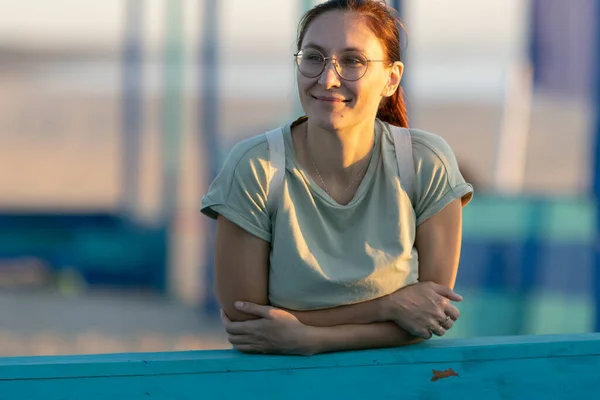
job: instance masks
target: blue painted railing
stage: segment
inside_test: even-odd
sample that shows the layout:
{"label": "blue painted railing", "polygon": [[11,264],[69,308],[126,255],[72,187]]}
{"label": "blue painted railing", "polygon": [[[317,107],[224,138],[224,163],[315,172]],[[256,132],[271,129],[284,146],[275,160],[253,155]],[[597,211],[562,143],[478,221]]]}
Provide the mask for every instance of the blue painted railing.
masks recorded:
{"label": "blue painted railing", "polygon": [[530,336],[444,340],[436,340],[403,348],[341,353],[304,357],[245,355],[232,350],[65,356],[0,358],[0,400],[159,399],[347,399],[544,399],[595,398],[600,387],[600,334],[576,335]]}

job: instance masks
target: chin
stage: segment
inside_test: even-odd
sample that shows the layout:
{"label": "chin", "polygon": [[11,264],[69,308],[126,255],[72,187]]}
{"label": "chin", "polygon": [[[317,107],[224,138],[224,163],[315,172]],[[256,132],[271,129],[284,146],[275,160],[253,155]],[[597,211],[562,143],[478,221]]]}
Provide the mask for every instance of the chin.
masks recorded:
{"label": "chin", "polygon": [[350,119],[343,116],[350,114],[347,112],[343,113],[335,112],[326,113],[321,110],[317,111],[319,112],[314,112],[307,115],[310,120],[321,128],[332,131],[338,130],[350,125]]}

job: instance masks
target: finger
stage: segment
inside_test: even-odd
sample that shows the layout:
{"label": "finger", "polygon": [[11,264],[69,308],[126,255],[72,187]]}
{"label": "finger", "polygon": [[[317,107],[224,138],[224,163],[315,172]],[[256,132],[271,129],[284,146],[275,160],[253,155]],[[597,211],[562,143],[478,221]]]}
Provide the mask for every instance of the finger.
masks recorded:
{"label": "finger", "polygon": [[451,289],[446,286],[442,285],[437,285],[435,291],[439,294],[443,296],[452,301],[456,301],[457,302],[462,301],[463,297],[460,295],[456,293]]}
{"label": "finger", "polygon": [[245,302],[237,301],[234,305],[239,311],[262,318],[269,319],[271,315],[270,313],[273,308],[274,307],[261,305],[249,302]]}
{"label": "finger", "polygon": [[444,311],[446,315],[450,317],[453,321],[457,321],[458,320],[460,316],[460,312],[457,307],[450,303],[446,303],[444,307]]}
{"label": "finger", "polygon": [[446,331],[442,326],[438,326],[431,329],[431,333],[437,336],[443,336],[446,332]]}
{"label": "finger", "polygon": [[249,334],[256,331],[257,327],[260,323],[260,320],[249,320],[251,321],[234,322],[230,321],[224,324],[225,331],[229,334],[238,335],[242,335]]}
{"label": "finger", "polygon": [[425,330],[421,330],[414,333],[414,336],[416,336],[426,340],[429,340],[433,336],[431,331],[426,329]]}
{"label": "finger", "polygon": [[228,342],[235,346],[240,345],[248,345],[253,343],[252,337],[249,335],[234,335],[230,334],[229,336],[228,334]]}
{"label": "finger", "polygon": [[440,324],[443,328],[447,330],[451,329],[454,323],[454,321],[448,316],[445,320],[441,321]]}
{"label": "finger", "polygon": [[225,325],[231,322],[227,315],[226,314],[222,308],[220,311],[220,316],[222,324]]}

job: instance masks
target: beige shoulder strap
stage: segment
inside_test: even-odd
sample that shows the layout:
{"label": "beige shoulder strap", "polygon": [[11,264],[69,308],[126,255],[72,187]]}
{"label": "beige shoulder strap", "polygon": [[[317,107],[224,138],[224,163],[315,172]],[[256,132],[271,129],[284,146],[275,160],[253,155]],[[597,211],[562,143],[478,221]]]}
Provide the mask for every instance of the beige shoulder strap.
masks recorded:
{"label": "beige shoulder strap", "polygon": [[268,142],[270,161],[270,177],[267,195],[267,206],[270,213],[272,216],[276,211],[279,203],[279,199],[283,190],[283,186],[285,173],[285,147],[284,143],[283,132],[281,128],[278,128],[265,133]]}
{"label": "beige shoulder strap", "polygon": [[413,186],[415,177],[415,170],[413,158],[412,140],[409,129],[392,126],[391,127],[394,143],[397,163],[402,185],[410,200],[415,207],[414,190]]}

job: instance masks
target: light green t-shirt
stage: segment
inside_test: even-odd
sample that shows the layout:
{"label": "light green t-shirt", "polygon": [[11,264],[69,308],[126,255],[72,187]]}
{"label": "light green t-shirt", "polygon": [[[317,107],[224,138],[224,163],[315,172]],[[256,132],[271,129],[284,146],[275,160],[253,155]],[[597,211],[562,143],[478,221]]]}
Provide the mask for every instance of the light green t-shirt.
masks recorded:
{"label": "light green t-shirt", "polygon": [[414,191],[415,201],[414,208],[401,186],[392,133],[386,123],[377,119],[375,131],[375,148],[364,178],[352,200],[346,205],[337,204],[296,161],[290,123],[283,127],[286,163],[283,193],[279,194],[277,211],[271,216],[267,207],[270,172],[269,150],[264,133],[242,141],[232,148],[221,170],[202,199],[202,212],[212,218],[220,214],[255,236],[271,243],[269,278],[269,297],[271,305],[296,310],[320,309],[361,302],[384,296],[418,280],[418,254],[414,246],[416,227],[434,215],[455,199],[462,198],[465,206],[470,200],[474,189],[462,177],[452,150],[440,136],[411,128],[415,172]]}

